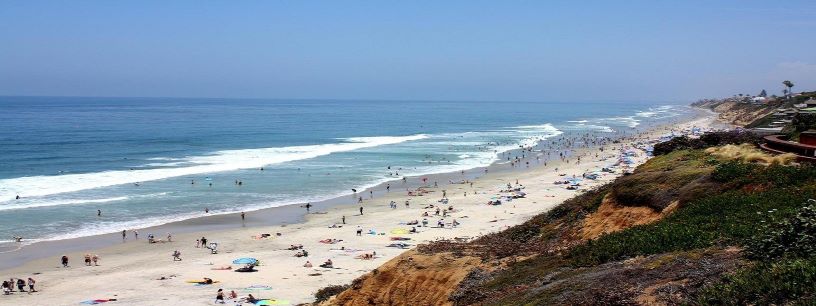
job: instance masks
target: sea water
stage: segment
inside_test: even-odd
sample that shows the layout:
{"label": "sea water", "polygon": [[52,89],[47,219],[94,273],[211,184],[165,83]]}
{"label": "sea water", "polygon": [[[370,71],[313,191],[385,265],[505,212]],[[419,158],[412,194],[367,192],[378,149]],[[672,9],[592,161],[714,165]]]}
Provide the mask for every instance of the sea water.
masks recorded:
{"label": "sea water", "polygon": [[8,243],[13,236],[23,236],[27,242],[73,238],[153,226],[202,216],[207,208],[210,214],[233,213],[327,199],[407,176],[451,172],[483,167],[500,160],[500,153],[542,141],[579,133],[620,134],[692,113],[687,107],[665,103],[589,102],[510,102],[294,100],[137,98],[0,97],[0,242]]}

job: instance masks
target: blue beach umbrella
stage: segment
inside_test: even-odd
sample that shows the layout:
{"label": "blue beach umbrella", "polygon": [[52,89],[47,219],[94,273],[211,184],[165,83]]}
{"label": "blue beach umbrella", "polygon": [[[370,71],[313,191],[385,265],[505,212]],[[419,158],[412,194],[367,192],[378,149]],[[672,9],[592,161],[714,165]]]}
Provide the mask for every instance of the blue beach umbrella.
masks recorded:
{"label": "blue beach umbrella", "polygon": [[252,265],[257,263],[258,261],[257,259],[253,258],[240,258],[233,261],[233,264],[239,264]]}

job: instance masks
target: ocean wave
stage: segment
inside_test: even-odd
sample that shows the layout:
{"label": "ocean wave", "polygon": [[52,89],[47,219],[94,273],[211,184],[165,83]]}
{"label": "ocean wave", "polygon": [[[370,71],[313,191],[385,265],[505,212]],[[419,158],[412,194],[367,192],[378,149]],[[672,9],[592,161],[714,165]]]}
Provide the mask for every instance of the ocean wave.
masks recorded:
{"label": "ocean wave", "polygon": [[547,123],[548,124],[534,125],[525,125],[512,127],[512,128],[517,130],[518,131],[528,131],[532,130],[537,131],[560,132],[556,127],[551,124]]}
{"label": "ocean wave", "polygon": [[36,176],[13,178],[0,180],[0,199],[14,199],[17,194],[23,197],[37,197],[118,185],[131,184],[185,176],[198,175],[235,170],[259,168],[269,165],[298,160],[309,159],[338,152],[343,152],[428,138],[426,134],[406,136],[366,137],[347,138],[343,143],[267,148],[216,151],[208,155],[184,157],[184,161],[189,163],[193,166],[136,170],[114,170],[100,172],[51,176]]}
{"label": "ocean wave", "polygon": [[119,196],[121,197],[116,197],[97,199],[45,199],[39,198],[23,199],[4,202],[10,204],[0,204],[0,211],[34,208],[39,207],[59,206],[68,205],[93,204],[121,201],[131,198],[127,196]]}

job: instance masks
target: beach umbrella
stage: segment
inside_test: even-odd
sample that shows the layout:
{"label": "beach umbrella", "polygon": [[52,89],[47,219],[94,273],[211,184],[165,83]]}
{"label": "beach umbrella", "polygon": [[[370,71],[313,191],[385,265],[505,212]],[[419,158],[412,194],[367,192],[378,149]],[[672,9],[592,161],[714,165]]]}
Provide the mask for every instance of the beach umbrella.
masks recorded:
{"label": "beach umbrella", "polygon": [[243,264],[250,265],[255,264],[259,261],[257,259],[253,258],[238,258],[240,259],[235,259],[233,262],[233,264]]}

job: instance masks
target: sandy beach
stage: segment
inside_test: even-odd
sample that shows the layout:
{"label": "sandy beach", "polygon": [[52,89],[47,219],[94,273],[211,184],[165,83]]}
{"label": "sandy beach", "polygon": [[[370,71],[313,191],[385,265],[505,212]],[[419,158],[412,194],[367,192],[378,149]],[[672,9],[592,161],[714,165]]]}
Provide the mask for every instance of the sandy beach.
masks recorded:
{"label": "sandy beach", "polygon": [[[466,179],[467,183],[427,182],[422,195],[410,195],[400,183],[391,183],[390,191],[370,195],[368,191],[361,191],[356,195],[363,198],[362,205],[350,197],[341,205],[312,207],[302,223],[272,226],[254,226],[221,230],[174,234],[171,242],[147,243],[148,231],[141,231],[137,241],[129,231],[123,243],[98,249],[69,252],[69,267],[63,268],[59,256],[33,260],[21,266],[0,272],[0,278],[35,278],[37,293],[14,292],[11,296],[0,296],[0,305],[76,305],[84,301],[114,299],[104,305],[210,305],[214,303],[217,289],[224,288],[225,295],[234,290],[241,299],[251,293],[255,298],[274,299],[281,305],[314,302],[313,294],[322,287],[347,283],[405,251],[388,244],[405,243],[410,248],[421,243],[438,239],[466,239],[508,228],[551,208],[580,192],[611,180],[624,173],[621,166],[612,173],[598,171],[619,159],[622,149],[634,149],[633,167],[649,158],[642,147],[669,132],[689,131],[694,127],[705,129],[716,125],[714,116],[708,115],[681,124],[660,126],[617,143],[605,145],[603,151],[593,146],[574,150],[567,161],[551,161],[545,166],[531,154],[514,168],[509,164],[498,164],[508,171],[492,171],[472,180],[473,173],[453,174],[452,182]],[[596,180],[583,179],[578,190],[566,190],[566,185],[553,183],[592,172],[600,173]],[[232,271],[243,266],[231,262],[244,256],[260,260],[255,272],[240,273]],[[509,185],[527,195],[498,205],[487,205],[488,201],[512,194],[504,191]],[[202,237],[218,243],[217,254],[196,245],[196,240]],[[82,259],[86,254],[96,254],[99,258],[99,266],[86,266]],[[308,257],[296,257],[297,250],[287,250],[292,245],[301,245],[308,253]],[[200,285],[190,281],[212,278],[216,284]],[[333,261],[333,268],[318,267],[327,260]],[[167,240],[167,233],[155,232],[157,239]],[[171,256],[177,249],[181,253],[179,261]],[[241,222],[241,216],[229,215],[237,223]],[[407,178],[415,183],[422,184],[421,178]],[[238,301],[228,299],[226,304],[235,305]],[[444,193],[448,204],[440,203]],[[314,267],[304,267],[308,260]],[[374,253],[373,259],[362,259]],[[428,226],[420,226],[425,218]],[[397,237],[411,240],[391,240]],[[416,220],[418,225],[406,224]],[[389,206],[393,200],[397,208]],[[441,221],[445,228],[436,226]],[[414,227],[417,233],[408,233]]]}

